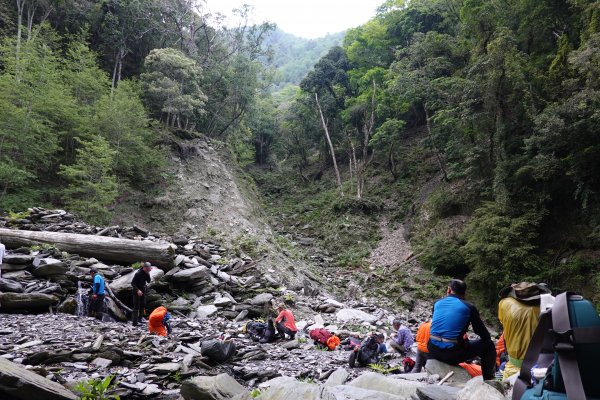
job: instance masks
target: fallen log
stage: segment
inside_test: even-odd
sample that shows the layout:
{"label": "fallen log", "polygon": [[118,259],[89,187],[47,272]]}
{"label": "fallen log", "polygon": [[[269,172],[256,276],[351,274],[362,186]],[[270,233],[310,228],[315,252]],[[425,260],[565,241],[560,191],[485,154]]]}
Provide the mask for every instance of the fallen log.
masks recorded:
{"label": "fallen log", "polygon": [[174,251],[175,245],[167,243],[159,243],[148,241],[133,240],[93,235],[53,232],[0,229],[0,241],[5,244],[7,248],[29,247],[34,245],[47,244],[53,245],[63,251],[88,257],[92,257],[102,260],[116,262],[132,263],[140,261],[148,261],[164,270],[173,268]]}

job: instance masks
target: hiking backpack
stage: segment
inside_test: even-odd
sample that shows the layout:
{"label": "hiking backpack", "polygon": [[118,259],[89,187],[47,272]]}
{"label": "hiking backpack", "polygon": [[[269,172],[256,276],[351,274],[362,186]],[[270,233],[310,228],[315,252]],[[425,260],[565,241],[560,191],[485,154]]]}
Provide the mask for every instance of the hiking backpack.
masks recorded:
{"label": "hiking backpack", "polygon": [[249,321],[245,326],[244,331],[249,334],[251,338],[255,341],[259,341],[264,335],[264,333],[267,328],[267,324],[265,323],[254,321]]}
{"label": "hiking backpack", "polygon": [[327,341],[332,335],[332,333],[326,329],[322,328],[315,328],[317,329],[312,329],[309,333],[310,338],[315,341],[315,342],[323,345],[327,345]]}
{"label": "hiking backpack", "polygon": [[[598,364],[600,360],[600,318],[592,303],[570,292],[564,292],[557,296],[553,307],[549,311],[542,313],[529,345],[517,380],[513,392],[512,400],[585,400],[600,399],[600,380],[598,376]],[[532,367],[547,368],[546,376],[537,383],[532,381]]]}

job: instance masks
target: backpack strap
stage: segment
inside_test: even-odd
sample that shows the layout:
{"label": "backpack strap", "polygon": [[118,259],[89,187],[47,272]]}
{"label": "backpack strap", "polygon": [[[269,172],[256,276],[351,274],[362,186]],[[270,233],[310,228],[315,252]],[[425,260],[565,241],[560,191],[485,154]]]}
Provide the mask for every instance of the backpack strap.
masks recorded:
{"label": "backpack strap", "polygon": [[555,337],[555,343],[554,347],[557,354],[562,376],[566,389],[567,397],[571,399],[586,399],[575,350],[575,341],[569,315],[568,302],[569,296],[574,293],[565,292],[557,295],[553,309],[553,330]]}
{"label": "backpack strap", "polygon": [[515,400],[520,400],[526,389],[531,386],[531,369],[537,362],[542,351],[551,351],[550,344],[548,339],[550,331],[552,327],[552,308],[548,311],[540,314],[540,319],[531,339],[524,357],[518,378],[515,382],[512,399]]}

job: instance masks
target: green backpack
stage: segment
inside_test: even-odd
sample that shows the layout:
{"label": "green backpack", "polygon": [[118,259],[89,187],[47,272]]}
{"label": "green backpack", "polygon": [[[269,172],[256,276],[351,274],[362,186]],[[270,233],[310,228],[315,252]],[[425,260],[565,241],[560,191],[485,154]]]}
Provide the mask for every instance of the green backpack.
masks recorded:
{"label": "green backpack", "polygon": [[[514,387],[512,400],[552,399],[587,400],[600,399],[600,318],[592,303],[570,292],[565,292],[557,295],[553,308],[547,312],[541,314],[539,321],[528,348],[517,380]],[[531,369],[536,365],[541,368],[548,367],[546,377],[536,384],[532,385]]]}

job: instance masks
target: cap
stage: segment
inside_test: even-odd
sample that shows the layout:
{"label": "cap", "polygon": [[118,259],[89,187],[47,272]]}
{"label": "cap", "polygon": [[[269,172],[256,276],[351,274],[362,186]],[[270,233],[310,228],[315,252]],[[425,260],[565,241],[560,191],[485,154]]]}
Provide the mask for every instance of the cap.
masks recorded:
{"label": "cap", "polygon": [[141,264],[142,268],[146,267],[150,267],[152,266],[151,263],[146,261],[147,262],[142,262]]}
{"label": "cap", "polygon": [[92,273],[94,274],[98,272],[99,271],[95,268],[90,268],[89,273],[92,274]]}

